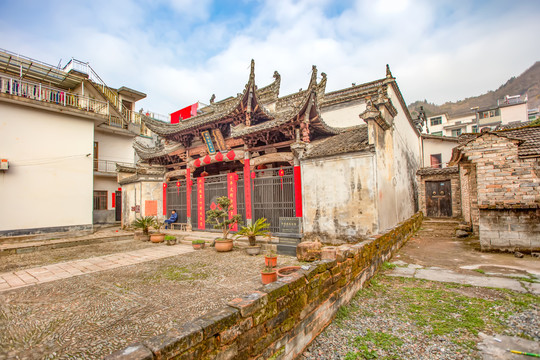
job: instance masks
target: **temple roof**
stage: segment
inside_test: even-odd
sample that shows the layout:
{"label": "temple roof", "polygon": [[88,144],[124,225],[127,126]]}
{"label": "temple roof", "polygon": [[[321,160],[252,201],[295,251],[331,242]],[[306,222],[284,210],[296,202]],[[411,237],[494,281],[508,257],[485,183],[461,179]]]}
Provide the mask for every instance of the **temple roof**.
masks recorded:
{"label": "temple roof", "polygon": [[328,137],[324,139],[313,141],[308,147],[302,158],[307,159],[323,157],[334,155],[361,151],[370,149],[372,147],[368,143],[368,129],[367,125],[362,125],[357,127],[349,128],[334,136]]}
{"label": "temple roof", "polygon": [[133,143],[133,147],[138,155],[141,159],[145,160],[162,156],[165,156],[173,152],[183,148],[183,144],[176,144],[166,145],[162,143],[156,146],[151,147],[141,143],[134,139]]}

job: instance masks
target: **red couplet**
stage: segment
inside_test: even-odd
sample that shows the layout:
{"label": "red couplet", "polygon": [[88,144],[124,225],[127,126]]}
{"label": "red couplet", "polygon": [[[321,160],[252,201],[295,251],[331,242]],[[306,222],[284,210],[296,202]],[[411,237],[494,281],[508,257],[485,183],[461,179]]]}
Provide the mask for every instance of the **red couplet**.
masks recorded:
{"label": "red couplet", "polygon": [[166,207],[167,201],[166,203],[167,195],[167,183],[163,183],[163,215],[167,215],[167,205]]}
{"label": "red couplet", "polygon": [[245,203],[246,219],[252,219],[251,193],[251,187],[250,170],[251,172],[250,165],[250,160],[245,158],[244,163],[244,187]]}
{"label": "red couplet", "polygon": [[[232,209],[229,213],[229,219],[233,217],[233,216],[237,214],[237,178],[238,178],[236,173],[228,173],[227,176],[227,185],[228,197],[231,201],[232,205]],[[235,223],[231,228],[232,231],[237,231],[239,227]]]}
{"label": "red couplet", "polygon": [[204,177],[200,177],[198,178],[197,179],[197,192],[198,224],[198,228],[202,230],[206,229],[205,228],[205,210],[204,197],[205,193],[204,188]]}
{"label": "red couplet", "polygon": [[295,166],[293,170],[294,178],[295,203],[296,213],[296,217],[302,217],[303,215],[302,200],[302,193],[301,174],[301,170],[300,166]]}
{"label": "red couplet", "polygon": [[116,199],[115,194],[116,196],[115,192],[113,192],[111,193],[112,203],[112,208],[115,208],[115,197]]}

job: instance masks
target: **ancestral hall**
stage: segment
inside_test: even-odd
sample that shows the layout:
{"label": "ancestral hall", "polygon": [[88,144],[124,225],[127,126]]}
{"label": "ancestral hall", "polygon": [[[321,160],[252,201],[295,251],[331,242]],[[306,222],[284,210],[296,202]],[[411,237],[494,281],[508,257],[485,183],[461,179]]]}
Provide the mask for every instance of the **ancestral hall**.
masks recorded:
{"label": "ancestral hall", "polygon": [[386,78],[332,92],[326,92],[326,73],[319,75],[314,65],[307,88],[283,97],[279,96],[281,76],[274,71],[274,82],[259,89],[255,81],[255,65],[253,60],[248,80],[242,93],[217,102],[212,94],[209,106],[201,108],[196,116],[176,124],[165,123],[146,116],[141,117],[147,128],[159,136],[160,141],[154,148],[135,141],[133,146],[141,160],[135,168],[119,166],[118,171],[123,193],[123,221],[126,226],[140,215],[169,216],[174,208],[179,214],[179,222],[197,230],[211,230],[212,226],[206,222],[205,212],[216,206],[217,197],[226,195],[234,202],[234,212],[242,215],[244,225],[260,217],[267,217],[275,234],[290,231],[291,224],[306,238],[318,238],[333,242],[348,241],[380,232],[411,216],[418,208],[416,194],[416,173],[420,160],[419,142],[420,134],[409,113],[395,79],[387,65]]}

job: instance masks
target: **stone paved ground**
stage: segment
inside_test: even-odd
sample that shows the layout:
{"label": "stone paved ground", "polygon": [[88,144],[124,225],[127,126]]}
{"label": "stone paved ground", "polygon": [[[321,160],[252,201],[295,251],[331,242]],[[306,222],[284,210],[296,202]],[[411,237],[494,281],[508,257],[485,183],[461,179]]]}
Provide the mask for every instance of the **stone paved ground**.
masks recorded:
{"label": "stone paved ground", "polygon": [[[192,320],[208,311],[222,306],[233,298],[261,287],[259,271],[265,262],[262,256],[251,257],[238,250],[228,253],[217,253],[212,249],[203,250],[134,265],[121,267],[58,280],[8,291],[0,292],[0,359],[98,359],[133,342],[159,334],[172,326]],[[280,256],[280,264],[296,264],[296,258]],[[162,244],[157,246],[167,250],[180,245],[170,247]]]}

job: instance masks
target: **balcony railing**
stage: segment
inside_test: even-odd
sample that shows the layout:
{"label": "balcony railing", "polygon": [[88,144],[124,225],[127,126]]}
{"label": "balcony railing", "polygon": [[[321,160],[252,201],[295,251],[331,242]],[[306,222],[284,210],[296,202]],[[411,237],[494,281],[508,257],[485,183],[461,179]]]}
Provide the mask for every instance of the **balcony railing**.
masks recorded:
{"label": "balcony railing", "polygon": [[23,80],[2,76],[0,76],[0,92],[43,102],[52,103],[63,106],[75,108],[106,116],[109,116],[109,106],[107,102],[89,98],[78,94],[68,92],[62,89],[53,88],[39,83],[35,83]]}
{"label": "balcony railing", "polygon": [[109,160],[94,159],[94,170],[95,172],[106,173],[116,173],[116,165],[118,164],[124,166],[133,167],[136,165],[133,163],[122,162]]}

